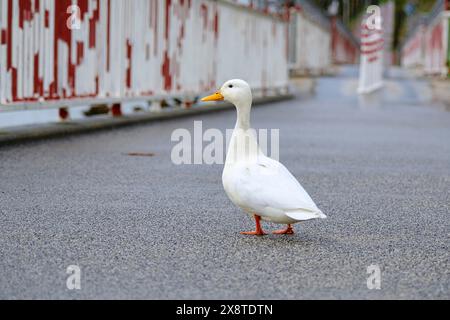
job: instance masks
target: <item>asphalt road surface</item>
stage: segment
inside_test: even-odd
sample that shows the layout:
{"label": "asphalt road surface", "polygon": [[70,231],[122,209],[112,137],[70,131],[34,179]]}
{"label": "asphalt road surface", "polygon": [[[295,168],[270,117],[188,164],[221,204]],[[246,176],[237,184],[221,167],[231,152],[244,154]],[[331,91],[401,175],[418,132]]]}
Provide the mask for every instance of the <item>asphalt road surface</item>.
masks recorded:
{"label": "asphalt road surface", "polygon": [[[267,299],[354,298],[358,299],[389,298],[450,298],[449,240],[450,228],[450,113],[441,105],[431,102],[427,83],[392,74],[383,91],[363,99],[356,96],[355,69],[346,69],[339,77],[318,79],[315,95],[253,108],[252,123],[256,128],[280,129],[280,159],[299,180],[328,218],[295,225],[296,235],[243,236],[238,232],[254,228],[253,221],[230,202],[224,193],[221,182],[222,165],[176,165],[171,162],[171,133],[179,127],[192,131],[194,120],[203,120],[203,128],[232,129],[235,119],[234,110],[88,134],[9,146],[0,149],[0,299],[28,298],[37,299],[51,298],[80,299],[84,298]],[[66,285],[68,265],[78,265],[81,271],[81,289],[69,290]],[[377,266],[380,270],[380,289],[368,289],[367,280],[375,275]],[[263,223],[266,231],[273,231],[278,225]],[[133,152],[154,154],[154,156],[129,156]]]}

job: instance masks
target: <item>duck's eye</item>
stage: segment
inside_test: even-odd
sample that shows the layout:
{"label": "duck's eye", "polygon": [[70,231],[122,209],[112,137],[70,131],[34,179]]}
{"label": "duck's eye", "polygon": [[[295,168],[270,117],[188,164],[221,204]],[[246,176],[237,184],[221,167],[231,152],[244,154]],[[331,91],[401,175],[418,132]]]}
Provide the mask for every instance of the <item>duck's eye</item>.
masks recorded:
{"label": "duck's eye", "polygon": [[230,88],[233,88],[233,85],[231,84],[227,86]]}

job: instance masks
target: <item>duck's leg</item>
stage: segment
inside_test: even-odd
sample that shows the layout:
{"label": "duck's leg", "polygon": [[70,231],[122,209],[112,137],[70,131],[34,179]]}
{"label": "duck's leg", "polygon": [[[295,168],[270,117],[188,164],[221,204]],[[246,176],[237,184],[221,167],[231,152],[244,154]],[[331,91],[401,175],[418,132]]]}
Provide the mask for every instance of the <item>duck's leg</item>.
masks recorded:
{"label": "duck's leg", "polygon": [[255,221],[256,225],[255,231],[251,231],[241,232],[241,234],[248,235],[255,235],[259,236],[266,235],[266,234],[262,229],[260,222],[261,218],[259,215],[254,214]]}
{"label": "duck's leg", "polygon": [[274,234],[294,234],[294,231],[291,225],[292,224],[288,224],[286,229],[277,230],[272,232]]}

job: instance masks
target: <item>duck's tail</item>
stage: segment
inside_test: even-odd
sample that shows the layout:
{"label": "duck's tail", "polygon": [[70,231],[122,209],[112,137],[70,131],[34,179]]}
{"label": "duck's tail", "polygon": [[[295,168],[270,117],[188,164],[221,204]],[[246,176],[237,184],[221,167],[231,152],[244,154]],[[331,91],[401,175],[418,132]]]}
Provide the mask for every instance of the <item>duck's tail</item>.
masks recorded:
{"label": "duck's tail", "polygon": [[324,219],[328,217],[323,213],[323,212],[318,209],[313,211],[312,210],[304,209],[296,209],[292,210],[287,210],[285,213],[287,216],[293,219],[300,221],[304,221],[314,219]]}

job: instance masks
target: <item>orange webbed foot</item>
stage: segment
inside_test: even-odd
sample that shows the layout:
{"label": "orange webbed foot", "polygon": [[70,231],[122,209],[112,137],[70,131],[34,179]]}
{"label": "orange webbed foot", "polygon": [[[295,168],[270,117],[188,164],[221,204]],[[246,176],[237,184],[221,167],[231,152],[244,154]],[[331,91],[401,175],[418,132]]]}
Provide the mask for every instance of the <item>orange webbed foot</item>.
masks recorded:
{"label": "orange webbed foot", "polygon": [[286,229],[277,230],[272,232],[274,234],[285,234],[290,235],[294,234],[294,231],[291,225],[289,224]]}
{"label": "orange webbed foot", "polygon": [[263,230],[260,223],[261,218],[260,216],[255,214],[254,216],[256,225],[256,227],[255,231],[248,231],[240,232],[241,234],[246,235],[251,235],[262,236],[267,234],[263,231]]}

